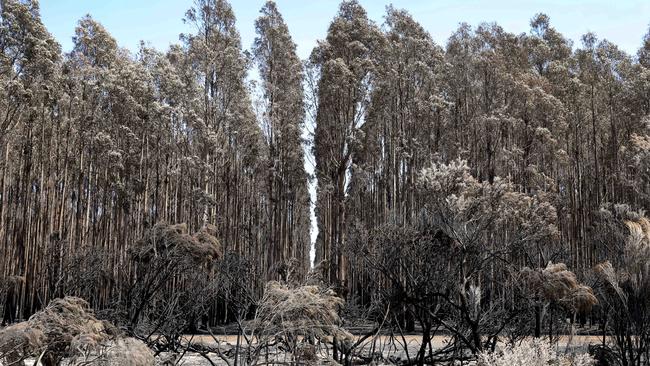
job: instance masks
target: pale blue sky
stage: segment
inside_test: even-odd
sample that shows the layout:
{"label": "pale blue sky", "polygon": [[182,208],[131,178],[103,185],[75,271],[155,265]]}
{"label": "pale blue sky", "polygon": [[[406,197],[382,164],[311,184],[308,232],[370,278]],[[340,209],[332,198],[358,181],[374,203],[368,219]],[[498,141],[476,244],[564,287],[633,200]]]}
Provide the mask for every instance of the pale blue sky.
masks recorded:
{"label": "pale blue sky", "polygon": [[[650,22],[650,0],[545,0],[493,0],[489,1],[463,0],[360,0],[361,4],[366,8],[371,18],[381,24],[387,3],[393,3],[395,7],[407,9],[432,35],[435,41],[442,45],[461,21],[476,25],[483,21],[495,21],[508,31],[516,33],[528,32],[530,19],[536,12],[546,12],[551,18],[552,25],[569,38],[579,43],[580,35],[592,30],[601,38],[607,38],[629,53],[636,53]],[[123,47],[136,50],[140,40],[146,40],[159,49],[166,49],[169,44],[178,42],[178,34],[188,30],[182,21],[185,12],[192,4],[194,0],[41,0],[42,17],[45,24],[67,51],[71,49],[71,38],[77,21],[85,14],[90,14],[104,25]],[[299,55],[305,58],[318,40],[324,38],[329,23],[337,11],[339,0],[276,0],[277,4],[284,17],[297,44]],[[237,25],[242,37],[243,46],[248,49],[254,40],[254,21],[265,0],[231,0],[237,19]]]}

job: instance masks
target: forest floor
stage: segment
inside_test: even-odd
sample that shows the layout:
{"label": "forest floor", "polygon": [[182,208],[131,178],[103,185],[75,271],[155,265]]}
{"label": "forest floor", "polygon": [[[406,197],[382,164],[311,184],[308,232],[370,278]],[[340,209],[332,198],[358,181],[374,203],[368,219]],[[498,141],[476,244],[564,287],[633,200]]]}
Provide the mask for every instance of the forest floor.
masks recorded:
{"label": "forest floor", "polygon": [[[402,338],[401,336],[391,339],[390,336],[381,335],[375,338],[375,352],[380,349],[384,359],[391,360],[406,360],[416,354],[420,347],[421,335],[406,335]],[[574,353],[578,353],[587,352],[588,346],[594,344],[598,344],[602,342],[602,337],[598,336],[584,335],[577,335],[572,337],[568,336],[561,336],[557,344],[558,350]],[[211,364],[201,356],[194,354],[190,354],[185,356],[181,361],[180,365],[191,366],[208,366]],[[201,344],[214,347],[216,344],[215,340],[210,336],[205,336],[201,335],[192,337],[192,343],[197,344]],[[432,341],[432,347],[437,349],[445,347],[451,339],[449,336],[435,336]],[[225,344],[228,347],[237,343],[237,336],[231,335],[219,335],[217,337],[223,348]],[[357,352],[368,355],[372,353],[372,340],[370,339],[361,344]],[[331,349],[322,349],[319,355],[321,359],[326,360],[331,359]],[[276,362],[290,362],[288,355],[277,354],[273,357]],[[228,365],[215,354],[210,356],[211,360],[217,365]],[[403,346],[405,341],[407,345],[408,357]],[[322,364],[331,364],[333,363],[323,361]],[[379,363],[377,366],[384,365]]]}
{"label": "forest floor", "polygon": [[[420,347],[421,335],[406,335],[393,338],[381,334],[374,339],[374,352],[373,348],[373,340],[369,339],[363,342],[356,352],[367,355],[380,352],[385,360],[406,360],[416,354]],[[573,353],[587,352],[588,346],[594,344],[602,343],[602,337],[589,335],[577,335],[572,337],[562,335],[557,343],[558,350]],[[216,354],[209,354],[211,362],[207,361],[202,355],[188,353],[176,364],[186,366],[194,366],[229,365]],[[195,345],[201,345],[213,347],[217,347],[217,343],[210,335],[196,335],[187,337],[187,341]],[[237,342],[237,335],[216,335],[224,353],[233,347]],[[288,354],[276,351],[269,355],[269,364],[290,364],[291,360]],[[320,360],[319,365],[337,365],[331,359],[331,349],[324,348],[319,351],[318,356]],[[451,338],[443,335],[432,338],[432,346],[436,349],[445,347]],[[25,365],[34,366],[33,361],[28,360]],[[170,356],[162,354],[159,361]],[[389,365],[392,363],[381,363],[376,365]],[[406,341],[407,348],[403,347]]]}

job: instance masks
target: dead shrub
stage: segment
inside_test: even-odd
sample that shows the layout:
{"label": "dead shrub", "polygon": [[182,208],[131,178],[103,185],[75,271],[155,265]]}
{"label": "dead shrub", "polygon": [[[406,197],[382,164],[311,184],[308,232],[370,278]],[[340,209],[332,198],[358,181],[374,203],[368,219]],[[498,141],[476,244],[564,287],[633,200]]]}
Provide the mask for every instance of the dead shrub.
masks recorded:
{"label": "dead shrub", "polygon": [[530,290],[541,295],[544,300],[564,305],[573,310],[580,311],[590,311],[593,306],[598,302],[591,288],[579,283],[574,273],[568,270],[567,266],[563,263],[555,263],[549,262],[545,268],[531,269],[525,266],[521,271],[522,279]]}
{"label": "dead shrub", "polygon": [[221,257],[222,253],[221,245],[216,237],[216,226],[208,224],[191,236],[188,232],[188,228],[186,223],[172,225],[164,223],[158,223],[148,230],[142,239],[136,242],[131,251],[132,257],[137,260],[143,262],[147,262],[157,257],[181,257],[190,258],[200,263],[208,263]]}
{"label": "dead shrub", "polygon": [[334,342],[343,346],[351,344],[354,337],[342,327],[342,320],[338,312],[344,304],[343,300],[335,294],[333,290],[312,285],[305,285],[293,287],[274,281],[269,281],[266,286],[263,297],[257,310],[256,317],[254,321],[258,336],[265,342],[274,340],[284,344],[295,357],[309,356],[300,351],[313,340],[318,340],[329,343]]}
{"label": "dead shrub", "polygon": [[41,360],[44,366],[58,365],[66,357],[74,355],[78,350],[93,348],[119,336],[118,330],[110,323],[96,319],[86,300],[74,297],[66,297],[62,299],[55,299],[43,310],[35,314],[27,321],[7,327],[0,334],[0,356],[7,361],[20,363],[28,356],[42,356]]}
{"label": "dead shrub", "polygon": [[274,280],[266,284],[264,295],[257,313],[257,321],[265,324],[264,329],[268,332],[286,334],[294,337],[299,336],[322,338],[328,337],[336,337],[340,339],[352,338],[351,334],[341,328],[342,321],[339,315],[339,310],[345,302],[330,289],[324,289],[317,286],[308,285],[291,288]]}

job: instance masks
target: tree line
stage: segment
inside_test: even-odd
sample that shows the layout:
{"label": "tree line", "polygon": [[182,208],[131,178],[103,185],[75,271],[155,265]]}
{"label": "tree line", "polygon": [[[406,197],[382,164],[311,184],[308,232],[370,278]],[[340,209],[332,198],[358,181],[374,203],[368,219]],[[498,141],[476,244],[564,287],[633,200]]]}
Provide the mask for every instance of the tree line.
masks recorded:
{"label": "tree line", "polygon": [[[81,275],[67,270],[83,252],[102,252],[100,260],[77,268],[82,273],[99,270],[102,275],[88,300],[95,308],[105,308],[119,292],[121,278],[131,279],[137,272],[137,265],[129,259],[128,250],[158,223],[185,223],[191,233],[214,224],[224,251],[252,259],[254,281],[261,290],[266,280],[276,278],[280,266],[295,258],[300,271],[305,272],[309,265],[309,197],[301,138],[304,110],[301,63],[295,53],[296,47],[274,3],[266,4],[256,24],[257,36],[252,53],[243,52],[232,9],[226,1],[198,0],[184,17],[193,32],[181,35],[181,43],[162,53],[143,44],[135,55],[120,47],[107,30],[89,15],[80,20],[75,30],[72,50],[65,54],[41,21],[38,1],[5,0],[1,5],[0,42],[1,115],[0,132],[0,275],[20,282],[5,304],[5,320],[26,317],[67,291],[65,283]],[[246,73],[253,67],[259,67],[261,96],[255,106]]]}
{"label": "tree line", "polygon": [[317,104],[314,147],[318,180],[317,218],[318,222],[317,258],[331,261],[330,279],[352,286],[348,274],[353,269],[343,250],[349,229],[357,224],[370,229],[386,223],[405,225],[416,223],[426,203],[418,187],[419,174],[432,164],[447,163],[460,159],[467,162],[470,175],[482,182],[494,183],[499,177],[509,180],[514,191],[548,204],[559,233],[544,246],[560,242],[565,248],[565,257],[578,272],[590,268],[611,253],[594,240],[595,214],[604,203],[626,203],[638,208],[648,208],[648,160],[650,35],[646,35],[636,57],[629,55],[615,45],[588,32],[577,46],[552,27],[548,16],[539,13],[531,21],[530,33],[512,34],[492,22],[474,28],[464,23],[452,34],[444,48],[434,43],[430,35],[405,11],[389,7],[382,27],[368,18],[363,8],[356,2],[343,2],[324,39],[312,52],[308,64],[318,76],[314,91]]}

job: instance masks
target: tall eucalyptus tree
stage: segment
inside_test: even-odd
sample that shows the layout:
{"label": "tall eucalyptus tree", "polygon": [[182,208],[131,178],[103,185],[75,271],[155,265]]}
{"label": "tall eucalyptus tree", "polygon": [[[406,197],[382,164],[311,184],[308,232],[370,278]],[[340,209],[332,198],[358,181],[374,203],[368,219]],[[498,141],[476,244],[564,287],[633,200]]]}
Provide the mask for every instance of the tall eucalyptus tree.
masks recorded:
{"label": "tall eucalyptus tree", "polygon": [[347,197],[346,193],[353,156],[356,147],[362,139],[362,127],[369,101],[372,73],[375,67],[375,55],[383,45],[383,36],[376,25],[367,16],[366,12],[356,0],[342,2],[337,15],[330,25],[326,39],[320,42],[310,55],[310,64],[319,74],[317,89],[318,100],[314,138],[314,154],[316,163],[317,193],[316,214],[318,229],[318,236],[316,246],[316,261],[326,260],[329,265],[328,280],[343,285],[347,280],[346,275],[347,261],[341,250],[345,239],[345,227],[347,212]]}
{"label": "tall eucalyptus tree", "polygon": [[309,213],[308,178],[304,167],[305,161],[302,141],[305,113],[303,86],[303,65],[296,53],[296,45],[289,34],[289,30],[274,2],[269,0],[261,10],[261,15],[255,22],[257,37],[254,44],[253,51],[262,83],[263,95],[262,127],[268,151],[268,192],[270,203],[268,208],[269,244],[266,255],[269,264],[286,262],[293,258],[299,259],[303,275],[309,267],[310,230]]}

